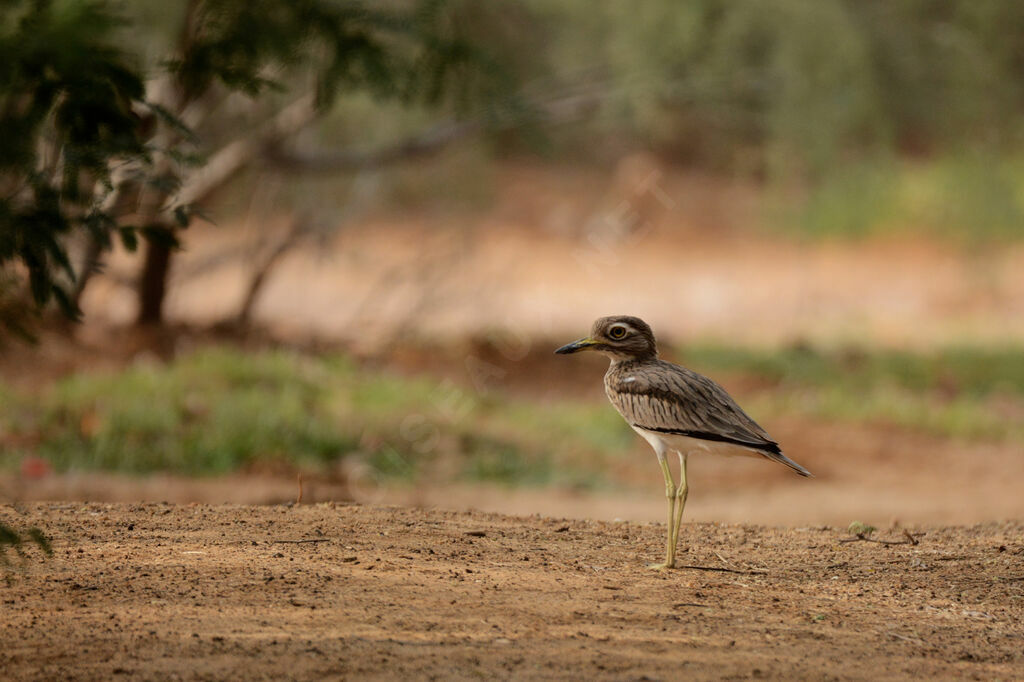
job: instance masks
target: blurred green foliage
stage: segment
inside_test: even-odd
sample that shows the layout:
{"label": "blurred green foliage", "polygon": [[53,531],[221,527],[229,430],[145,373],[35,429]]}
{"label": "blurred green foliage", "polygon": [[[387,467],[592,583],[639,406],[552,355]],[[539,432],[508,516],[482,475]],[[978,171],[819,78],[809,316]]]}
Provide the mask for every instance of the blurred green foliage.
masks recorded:
{"label": "blurred green foliage", "polygon": [[[429,379],[400,377],[357,368],[341,357],[314,358],[286,352],[247,353],[228,349],[212,349],[187,356],[170,365],[136,366],[115,373],[79,375],[65,379],[39,394],[25,394],[0,385],[0,399],[6,407],[0,415],[0,466],[14,469],[25,455],[45,457],[58,471],[101,470],[140,473],[160,471],[199,475],[280,465],[316,470],[328,469],[347,457],[360,457],[384,475],[411,480],[443,458],[455,458],[456,477],[514,482],[585,481],[582,464],[595,450],[609,457],[629,438],[606,412],[566,405],[567,424],[542,408],[511,400],[487,400],[459,387],[442,387]],[[613,434],[610,440],[600,440],[600,434]]]}
{"label": "blurred green foliage", "polygon": [[966,0],[768,0],[736,3],[729,0],[654,1],[637,4],[583,2],[579,0],[536,0],[529,4],[548,26],[549,70],[568,74],[599,73],[616,105],[607,112],[611,126],[630,125],[639,136],[706,163],[761,172],[797,172],[812,177],[846,163],[849,154],[887,150],[917,154],[984,145],[994,148],[1021,141],[1020,114],[1024,105],[1024,49],[1019,38],[1024,28],[1024,7],[1018,3]]}
{"label": "blurred green foliage", "polygon": [[[1021,171],[1024,101],[1024,4],[960,0],[766,0],[757,2],[652,0],[641,3],[595,3],[582,0],[531,0],[487,3],[489,15],[464,18],[522,84],[522,98],[538,106],[576,96],[596,102],[589,116],[542,130],[548,156],[609,166],[635,148],[653,149],[668,160],[709,172],[764,184],[767,222],[791,233],[832,236],[864,236],[895,229],[949,237],[959,241],[1016,239],[1024,235],[1024,175]],[[369,129],[327,124],[323,135],[335,144],[396,127],[416,128],[421,118],[367,109],[364,101],[341,101],[337,120],[366,121]],[[491,156],[523,148],[515,111],[510,111],[507,131],[491,137]],[[474,168],[448,168],[454,192],[477,177],[488,161],[481,157]]]}
{"label": "blurred green foliage", "polygon": [[[16,260],[24,266],[37,303],[54,298],[73,314],[75,266],[68,257],[69,235],[83,231],[107,249],[115,237],[131,248],[138,240],[125,215],[102,205],[113,189],[110,168],[132,162],[137,171],[131,186],[163,191],[159,221],[145,216],[140,228],[155,241],[172,234],[177,221],[188,222],[189,211],[172,201],[176,186],[210,149],[157,145],[154,131],[173,131],[192,142],[230,140],[254,121],[216,115],[192,138],[177,117],[206,95],[220,103],[258,102],[264,115],[304,88],[316,90],[321,106],[336,105],[319,129],[321,147],[372,148],[421,130],[439,115],[469,117],[493,132],[479,154],[463,154],[442,173],[397,170],[384,199],[400,206],[453,196],[480,203],[490,195],[479,184],[489,162],[542,137],[551,153],[606,164],[639,147],[703,170],[763,182],[769,190],[768,216],[788,229],[815,235],[862,235],[898,228],[967,239],[1003,240],[1024,235],[1024,126],[1024,3],[970,0],[709,0],[596,3],[579,0],[472,1],[401,0],[380,4],[335,0],[207,0],[176,4],[147,0],[118,4],[101,0],[2,0],[0,9],[0,265]],[[160,74],[172,74],[178,109],[148,105],[144,84]],[[574,99],[592,104],[570,125],[536,126],[553,105]],[[175,173],[150,174],[149,160],[163,151],[180,161]],[[308,191],[291,208],[310,204]],[[346,192],[314,192],[344,198]]]}
{"label": "blurred green foliage", "polygon": [[[77,306],[67,288],[76,277],[65,242],[71,233],[88,233],[109,248],[117,226],[101,202],[111,190],[111,167],[113,163],[148,162],[150,152],[139,135],[133,106],[144,100],[144,78],[136,63],[116,43],[116,33],[124,22],[103,2],[30,2],[6,0],[0,4],[0,204],[0,269],[13,261],[25,267],[33,300],[40,306],[55,298],[69,317],[77,315]],[[23,331],[20,317],[0,305],[0,330]]]}
{"label": "blurred green foliage", "polygon": [[[766,182],[767,221],[787,231],[813,235],[861,236],[896,229],[950,237],[959,242],[1002,240],[1024,236],[1024,176],[1020,168],[1024,139],[1024,3],[968,0],[772,0],[739,3],[728,0],[655,1],[640,3],[592,3],[581,0],[536,0],[529,4],[548,26],[547,70],[562,84],[590,78],[608,98],[596,121],[574,130],[571,137],[587,149],[619,149],[623,136],[695,167]],[[595,136],[609,143],[595,146]]]}
{"label": "blurred green foliage", "polygon": [[[358,94],[400,108],[456,112],[482,107],[492,120],[495,101],[516,108],[508,74],[464,26],[486,25],[490,13],[443,0],[370,3],[340,0],[191,0],[183,3],[101,0],[0,0],[0,201],[0,267],[25,280],[38,308],[55,299],[69,317],[76,317],[82,288],[115,238],[132,251],[142,235],[149,246],[139,289],[139,322],[160,323],[173,249],[200,204],[243,168],[254,165],[265,147],[280,147],[334,104],[339,95]],[[212,177],[204,187],[189,182],[208,158],[226,149],[236,152]],[[23,331],[24,320],[0,300],[0,330]],[[248,152],[236,144],[255,135],[263,138]]]}
{"label": "blurred green foliage", "polygon": [[791,191],[769,192],[765,201],[767,220],[782,231],[794,236],[857,237],[875,236],[893,231],[926,238],[938,237],[958,246],[970,248],[994,244],[1024,237],[1024,157],[1013,152],[972,152],[939,154],[929,160],[903,161],[887,156],[848,161],[794,195]]}
{"label": "blurred green foliage", "polygon": [[[494,391],[481,395],[471,389],[425,377],[407,377],[356,366],[342,356],[313,357],[285,351],[250,353],[224,348],[212,348],[182,357],[170,365],[142,364],[115,372],[79,374],[36,393],[0,386],[0,467],[15,470],[26,455],[44,457],[59,471],[103,470],[136,473],[160,471],[199,475],[283,467],[325,472],[349,458],[364,462],[382,476],[403,480],[482,480],[512,484],[553,484],[587,487],[605,485],[618,460],[643,444],[603,399],[587,403],[547,398],[543,403]],[[723,382],[759,421],[794,418],[893,426],[938,436],[1024,443],[1024,352],[1018,348],[993,349],[953,348],[932,352],[787,349],[777,351],[688,346],[678,355],[684,363]]]}

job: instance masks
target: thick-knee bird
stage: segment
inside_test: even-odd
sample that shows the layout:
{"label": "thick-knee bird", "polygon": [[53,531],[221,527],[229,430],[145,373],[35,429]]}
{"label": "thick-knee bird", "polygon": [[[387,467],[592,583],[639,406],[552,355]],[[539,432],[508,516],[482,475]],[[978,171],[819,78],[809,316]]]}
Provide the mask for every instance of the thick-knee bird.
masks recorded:
{"label": "thick-knee bird", "polygon": [[[688,369],[659,359],[655,338],[651,329],[643,320],[628,315],[599,318],[593,325],[591,335],[555,350],[559,355],[588,350],[600,352],[610,358],[611,364],[604,378],[606,394],[613,405],[632,428],[650,444],[658,458],[664,477],[668,502],[668,532],[665,563],[653,565],[657,568],[674,568],[679,528],[688,493],[687,459],[690,454],[701,452],[723,455],[741,455],[767,458],[785,465],[802,476],[811,476],[809,471],[784,455],[779,445],[714,381]],[[671,451],[678,453],[680,464],[680,482],[675,484],[665,455]]]}

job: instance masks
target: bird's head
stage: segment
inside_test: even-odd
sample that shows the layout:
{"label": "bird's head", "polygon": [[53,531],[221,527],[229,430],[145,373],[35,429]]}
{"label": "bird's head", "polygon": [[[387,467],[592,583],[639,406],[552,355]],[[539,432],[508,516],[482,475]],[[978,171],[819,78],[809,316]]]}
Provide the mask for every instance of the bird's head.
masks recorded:
{"label": "bird's head", "polygon": [[600,318],[594,322],[590,335],[556,350],[556,354],[568,354],[586,350],[599,351],[615,360],[640,359],[649,359],[657,356],[657,348],[652,330],[642,319],[630,316],[611,316]]}

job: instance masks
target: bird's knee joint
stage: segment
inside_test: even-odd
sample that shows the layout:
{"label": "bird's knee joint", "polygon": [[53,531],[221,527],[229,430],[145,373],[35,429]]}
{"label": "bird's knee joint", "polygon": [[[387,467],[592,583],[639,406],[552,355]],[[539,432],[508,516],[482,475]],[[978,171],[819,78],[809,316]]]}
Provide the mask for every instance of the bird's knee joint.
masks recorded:
{"label": "bird's knee joint", "polygon": [[666,497],[670,499],[677,496],[677,490],[675,486],[669,483],[666,487]]}
{"label": "bird's knee joint", "polygon": [[679,487],[675,491],[675,496],[679,499],[685,499],[688,494],[688,486],[684,485]]}

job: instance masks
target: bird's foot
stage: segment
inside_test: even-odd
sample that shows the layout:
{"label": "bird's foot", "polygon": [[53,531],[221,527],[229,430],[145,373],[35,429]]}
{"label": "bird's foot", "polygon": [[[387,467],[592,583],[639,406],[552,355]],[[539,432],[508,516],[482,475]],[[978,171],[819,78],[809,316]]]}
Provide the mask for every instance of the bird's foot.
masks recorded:
{"label": "bird's foot", "polygon": [[676,568],[674,562],[670,563],[664,562],[662,563],[648,564],[647,567],[648,569],[659,570],[667,570]]}

